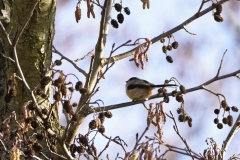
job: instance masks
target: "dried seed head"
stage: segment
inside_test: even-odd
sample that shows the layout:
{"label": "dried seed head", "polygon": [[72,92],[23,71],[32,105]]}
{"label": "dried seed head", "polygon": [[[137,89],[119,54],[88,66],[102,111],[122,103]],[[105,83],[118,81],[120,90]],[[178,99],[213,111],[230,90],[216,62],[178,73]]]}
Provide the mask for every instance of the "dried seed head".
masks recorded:
{"label": "dried seed head", "polygon": [[171,51],[172,50],[172,46],[170,45],[168,45],[167,48],[167,50]]}
{"label": "dried seed head", "polygon": [[75,101],[72,105],[73,107],[77,107],[77,103]]}
{"label": "dried seed head", "polygon": [[130,11],[128,7],[126,7],[125,6],[124,11],[127,15],[130,15]]}
{"label": "dried seed head", "polygon": [[97,128],[97,124],[96,120],[92,120],[89,124],[89,128],[92,130],[96,128]]}
{"label": "dried seed head", "polygon": [[182,108],[178,108],[177,111],[178,115],[179,114],[183,112],[183,109]]}
{"label": "dried seed head", "polygon": [[73,114],[72,116],[71,123],[74,123],[72,124],[76,123],[79,118],[79,115],[77,114]]}
{"label": "dried seed head", "polygon": [[62,94],[59,92],[55,92],[55,94],[53,96],[54,100],[59,101],[62,99]]}
{"label": "dried seed head", "polygon": [[236,106],[232,106],[231,108],[233,112],[238,112],[238,108]]}
{"label": "dried seed head", "polygon": [[73,92],[74,90],[74,88],[72,87],[70,87],[68,88],[70,92]]}
{"label": "dried seed head", "polygon": [[220,14],[222,11],[222,5],[218,3],[216,5],[216,11],[220,16]]}
{"label": "dried seed head", "polygon": [[171,94],[173,97],[177,96],[177,91],[175,90],[173,90]]}
{"label": "dried seed head", "polygon": [[220,112],[220,110],[219,109],[215,109],[214,112],[215,114],[219,114]]}
{"label": "dried seed head", "polygon": [[120,12],[122,8],[122,5],[118,3],[117,2],[114,6],[114,7],[118,13],[119,12]]}
{"label": "dried seed head", "polygon": [[72,144],[71,143],[70,148],[71,153],[75,153],[76,151],[77,146],[74,144]]}
{"label": "dried seed head", "polygon": [[175,49],[177,49],[179,45],[177,41],[175,41],[172,43],[172,47]]}
{"label": "dried seed head", "polygon": [[214,20],[218,22],[223,22],[223,18],[219,15],[221,14],[218,14],[216,11],[214,14]]}
{"label": "dried seed head", "polygon": [[172,38],[172,34],[171,34],[166,37],[168,38]]}
{"label": "dried seed head", "polygon": [[227,102],[224,100],[222,100],[221,103],[221,107],[225,109],[227,106]]}
{"label": "dried seed head", "polygon": [[228,125],[231,126],[232,126],[233,122],[233,117],[230,115],[229,114],[227,118],[228,120]]}
{"label": "dried seed head", "polygon": [[42,87],[42,88],[46,88],[44,87],[51,81],[51,77],[50,76],[46,76],[43,78],[42,79],[40,82],[40,83]]}
{"label": "dried seed head", "polygon": [[79,91],[80,93],[84,95],[87,94],[87,89],[85,88],[81,88]]}
{"label": "dried seed head", "polygon": [[222,129],[223,128],[223,124],[222,123],[218,123],[217,126],[218,129]]}
{"label": "dried seed head", "polygon": [[109,111],[105,111],[107,112],[104,112],[105,117],[110,118],[112,117],[112,113]]}
{"label": "dried seed head", "polygon": [[64,108],[66,112],[70,114],[73,114],[73,110],[69,100],[65,100],[63,104],[63,110]]}
{"label": "dried seed head", "polygon": [[162,50],[165,54],[167,51],[167,46],[164,45],[162,48]]}
{"label": "dried seed head", "polygon": [[105,119],[105,115],[104,112],[100,112],[98,116],[99,120],[100,118],[101,123],[103,123]]}
{"label": "dried seed head", "polygon": [[184,122],[185,120],[184,115],[180,114],[178,117],[179,122]]}
{"label": "dried seed head", "polygon": [[111,24],[114,28],[118,28],[118,26],[119,26],[117,21],[114,19],[111,20]]}
{"label": "dried seed head", "polygon": [[85,136],[81,135],[79,137],[79,141],[83,146],[87,146],[88,144],[88,140]]}
{"label": "dried seed head", "polygon": [[183,102],[184,101],[183,96],[178,94],[176,97],[176,100],[179,102]]}
{"label": "dried seed head", "polygon": [[164,43],[165,41],[164,37],[163,39],[162,37],[160,40],[161,43]]}
{"label": "dried seed head", "polygon": [[62,84],[61,89],[62,96],[66,97],[67,93],[67,88],[64,84],[63,86]]}
{"label": "dried seed head", "polygon": [[218,124],[219,123],[219,119],[217,118],[215,118],[214,121],[215,124]]}
{"label": "dried seed head", "polygon": [[117,19],[119,23],[123,23],[124,19],[124,17],[122,13],[120,13],[117,15]]}
{"label": "dried seed head", "polygon": [[75,90],[78,91],[82,88],[83,84],[81,81],[78,81],[75,86]]}
{"label": "dried seed head", "polygon": [[58,67],[59,66],[63,63],[62,62],[61,60],[55,60],[54,64],[55,63]]}
{"label": "dried seed head", "polygon": [[83,154],[85,151],[84,147],[82,146],[77,146],[76,150],[79,154]]}
{"label": "dried seed head", "polygon": [[179,85],[181,86],[179,87],[182,94],[186,94],[186,90],[184,86],[183,85]]}
{"label": "dried seed head", "polygon": [[222,120],[223,124],[227,124],[228,123],[228,119],[225,117],[224,116]]}
{"label": "dried seed head", "polygon": [[166,60],[170,63],[173,63],[173,60],[171,56],[166,56]]}
{"label": "dried seed head", "polygon": [[104,133],[105,132],[105,128],[102,124],[101,126],[99,126],[98,130],[100,133]]}

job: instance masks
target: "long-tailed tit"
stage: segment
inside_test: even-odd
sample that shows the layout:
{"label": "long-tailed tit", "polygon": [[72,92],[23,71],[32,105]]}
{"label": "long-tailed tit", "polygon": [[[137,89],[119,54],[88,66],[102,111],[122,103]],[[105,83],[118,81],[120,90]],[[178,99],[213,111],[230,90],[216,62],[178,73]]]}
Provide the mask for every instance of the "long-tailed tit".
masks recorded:
{"label": "long-tailed tit", "polygon": [[128,97],[134,101],[139,100],[148,100],[148,99],[153,93],[155,88],[161,87],[178,86],[174,84],[169,84],[155,85],[145,80],[140,79],[135,77],[133,77],[126,81],[126,93]]}

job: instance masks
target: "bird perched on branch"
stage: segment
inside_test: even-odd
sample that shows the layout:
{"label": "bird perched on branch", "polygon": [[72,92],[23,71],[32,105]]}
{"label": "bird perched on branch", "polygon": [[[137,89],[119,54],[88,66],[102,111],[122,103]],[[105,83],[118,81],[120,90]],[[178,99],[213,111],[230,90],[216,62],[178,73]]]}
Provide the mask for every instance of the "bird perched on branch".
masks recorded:
{"label": "bird perched on branch", "polygon": [[149,98],[153,93],[155,88],[163,87],[178,86],[174,84],[169,84],[155,85],[145,80],[137,78],[138,77],[133,77],[126,81],[126,93],[128,97],[134,101],[139,100],[148,100]]}

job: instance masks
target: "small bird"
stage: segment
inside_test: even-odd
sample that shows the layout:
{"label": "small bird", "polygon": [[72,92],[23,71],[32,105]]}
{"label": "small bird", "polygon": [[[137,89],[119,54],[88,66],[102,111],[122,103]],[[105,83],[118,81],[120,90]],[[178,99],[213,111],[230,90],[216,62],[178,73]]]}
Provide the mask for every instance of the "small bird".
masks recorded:
{"label": "small bird", "polygon": [[148,100],[149,98],[153,93],[155,88],[161,87],[178,86],[174,84],[169,84],[155,85],[145,80],[137,78],[138,77],[133,77],[126,81],[126,93],[128,97],[134,101],[139,100]]}

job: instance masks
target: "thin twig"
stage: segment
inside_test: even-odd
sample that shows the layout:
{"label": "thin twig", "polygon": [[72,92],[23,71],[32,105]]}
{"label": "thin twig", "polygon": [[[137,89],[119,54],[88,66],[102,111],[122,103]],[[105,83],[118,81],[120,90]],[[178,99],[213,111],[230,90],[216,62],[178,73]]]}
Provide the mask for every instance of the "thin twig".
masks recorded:
{"label": "thin twig", "polygon": [[8,59],[13,62],[15,63],[15,61],[11,58],[7,56],[5,56],[1,51],[0,53],[1,55],[7,59]]}
{"label": "thin twig", "polygon": [[[151,40],[152,44],[157,42],[161,39],[168,36],[169,35],[170,35],[182,29],[185,29],[182,27],[186,26],[191,23],[195,20],[204,15],[213,9],[213,7],[211,6],[202,11],[198,14],[195,14],[191,17],[185,21],[183,22],[179,25],[164,33],[163,33],[156,37],[152,39]],[[135,50],[139,47],[135,47],[135,48],[131,50],[124,53],[119,54],[115,56],[111,57],[110,62],[111,64],[111,62],[115,62],[123,59],[127,57],[132,56],[135,52]],[[226,2],[227,1],[229,0],[222,0],[218,2],[218,4],[222,4]],[[106,62],[109,60],[105,60],[105,64],[103,65],[106,65]],[[143,44],[144,46],[148,43],[147,42]]]}
{"label": "thin twig", "polygon": [[219,76],[222,65],[222,64],[224,57],[224,56],[227,51],[227,48],[226,50],[223,54],[220,64],[216,77],[218,77]]}
{"label": "thin twig", "polygon": [[63,55],[63,54],[56,49],[54,45],[52,46],[53,48],[53,52],[61,56],[62,59],[64,59],[73,65],[75,68],[76,69],[86,77],[87,75],[87,73],[76,65],[73,61],[68,58],[64,56]]}
{"label": "thin twig", "polygon": [[188,33],[192,35],[198,35],[187,30],[185,26],[183,26],[183,29]]}
{"label": "thin twig", "polygon": [[[235,76],[240,73],[240,70],[237,70],[237,71],[224,75],[217,77],[215,77],[204,83],[200,85],[186,90],[186,94],[187,93],[199,90],[204,89],[204,86],[206,86],[216,81],[227,78],[234,76]],[[132,102],[128,102],[117,104],[106,106],[105,105],[105,110],[110,110],[126,107],[133,105],[139,104],[143,102],[141,101],[130,101]],[[157,95],[152,95],[149,99],[149,100],[158,98],[163,97],[164,97],[163,94],[155,94]],[[97,107],[99,108],[95,108],[96,113],[97,112],[102,110],[104,108],[102,107]],[[167,93],[168,96],[171,96],[171,93]],[[180,90],[178,93],[177,91],[177,94],[181,94]],[[90,112],[89,114],[91,114]]]}

